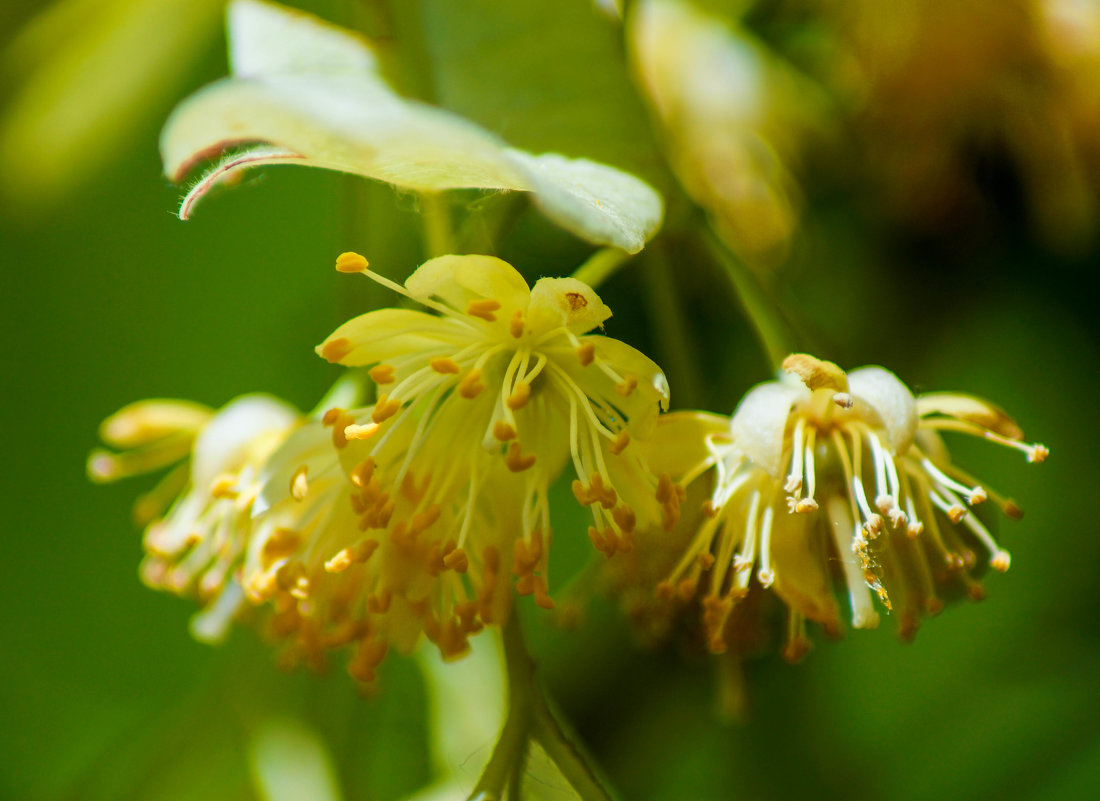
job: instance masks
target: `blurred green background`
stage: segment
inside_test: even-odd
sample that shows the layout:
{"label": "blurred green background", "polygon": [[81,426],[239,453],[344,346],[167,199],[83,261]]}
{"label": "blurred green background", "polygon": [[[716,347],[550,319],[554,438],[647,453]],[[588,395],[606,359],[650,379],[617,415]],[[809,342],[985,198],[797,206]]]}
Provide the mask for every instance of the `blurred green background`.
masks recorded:
{"label": "blurred green background", "polygon": [[[33,170],[5,184],[0,216],[5,508],[0,687],[0,799],[246,799],[262,797],[249,767],[249,742],[270,717],[303,721],[328,747],[346,799],[398,799],[430,780],[424,688],[412,660],[389,659],[377,694],[365,698],[339,667],[322,676],[281,673],[251,631],[238,629],[220,649],[197,644],[187,634],[191,603],[144,589],[136,577],[141,541],[128,516],[141,481],[97,488],[85,479],[84,460],[104,416],[138,397],[188,397],[217,406],[244,392],[269,391],[309,410],[337,373],[311,351],[337,324],[379,297],[330,269],[335,254],[355,248],[392,275],[406,273],[424,257],[416,198],[335,174],[274,168],[208,200],[187,224],[173,217],[181,191],[162,178],[156,146],[158,127],[175,101],[226,71],[216,12],[189,45],[195,56],[171,62],[171,80],[142,98],[139,114],[117,114],[115,150],[89,139],[86,176],[47,197],[33,185]],[[1097,240],[1056,249],[1028,223],[1010,160],[980,160],[983,213],[945,225],[898,223],[829,151],[811,152],[801,173],[805,202],[788,257],[763,281],[821,355],[846,366],[883,363],[916,389],[960,389],[996,400],[1052,451],[1048,464],[1028,467],[1014,452],[962,442],[956,460],[1017,499],[1029,514],[997,532],[1014,557],[1011,571],[987,579],[988,600],[957,604],[924,626],[913,645],[901,645],[889,625],[818,645],[801,666],[768,656],[748,664],[750,712],[742,722],[725,722],[716,711],[715,663],[678,644],[642,650],[611,602],[596,600],[580,629],[564,633],[523,605],[548,685],[623,799],[764,799],[1091,798],[1100,787],[1100,601],[1093,595],[1100,555],[1096,518],[1100,316],[1096,312]],[[617,25],[582,2],[460,5],[427,0],[419,3],[309,4],[326,17],[386,31],[409,68],[406,88],[486,124],[520,146],[603,159],[645,175],[670,197],[670,228],[600,292],[616,313],[607,330],[643,348],[668,368],[675,406],[730,411],[746,388],[768,377],[768,366],[725,279],[690,238],[692,215],[658,156],[645,108],[631,88]],[[569,273],[591,250],[526,210],[497,248],[529,277]],[[767,41],[802,43],[819,35],[805,3],[760,3],[748,21]],[[568,504],[557,512],[553,583],[563,585],[589,555],[581,522]],[[0,10],[0,42],[10,43],[42,4],[20,0]],[[33,69],[8,59],[3,104],[10,112]],[[473,218],[488,201],[462,193],[456,203]],[[470,776],[485,757],[484,744],[471,744]],[[669,290],[682,330],[669,332]]]}

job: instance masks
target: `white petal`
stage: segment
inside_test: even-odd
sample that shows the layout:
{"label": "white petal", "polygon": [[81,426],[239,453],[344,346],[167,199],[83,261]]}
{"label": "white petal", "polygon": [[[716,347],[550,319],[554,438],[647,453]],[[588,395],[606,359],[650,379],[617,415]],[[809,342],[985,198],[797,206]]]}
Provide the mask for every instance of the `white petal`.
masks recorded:
{"label": "white petal", "polygon": [[912,443],[918,422],[917,407],[912,393],[893,373],[881,367],[871,366],[851,371],[848,375],[850,393],[857,404],[852,411],[855,415],[861,412],[859,405],[862,401],[876,412],[887,435],[887,444],[895,455],[905,452]]}
{"label": "white petal", "polygon": [[238,470],[248,453],[249,446],[261,435],[291,427],[299,417],[299,413],[287,403],[270,396],[257,394],[243,396],[227,404],[198,435],[194,448],[192,467],[192,481],[197,488],[207,489],[220,473]]}
{"label": "white petal", "polygon": [[782,460],[785,441],[785,431],[791,408],[796,401],[809,398],[811,393],[800,381],[796,380],[769,382],[758,385],[749,391],[738,406],[732,419],[730,428],[735,446],[755,463],[775,477],[779,477],[783,470]]}

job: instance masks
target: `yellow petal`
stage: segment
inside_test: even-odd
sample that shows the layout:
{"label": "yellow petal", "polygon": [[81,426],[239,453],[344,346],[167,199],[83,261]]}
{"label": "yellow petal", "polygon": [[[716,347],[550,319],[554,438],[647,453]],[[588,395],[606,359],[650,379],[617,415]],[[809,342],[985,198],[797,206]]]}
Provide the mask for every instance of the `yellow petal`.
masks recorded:
{"label": "yellow petal", "polygon": [[583,334],[595,328],[612,316],[612,312],[589,286],[574,278],[541,278],[532,289],[528,311],[529,324],[537,331],[544,331],[564,325],[576,334]]}
{"label": "yellow petal", "polygon": [[807,618],[826,625],[839,625],[839,610],[831,588],[826,567],[830,562],[825,543],[819,532],[812,529],[816,521],[805,515],[791,515],[780,513],[774,520],[770,545],[771,566],[775,576],[773,587],[787,605]]}
{"label": "yellow petal", "polygon": [[653,435],[649,439],[638,442],[636,446],[655,474],[668,473],[674,482],[711,457],[707,444],[708,438],[728,437],[730,420],[724,416],[700,411],[679,411],[659,416]]}
{"label": "yellow petal", "polygon": [[931,415],[938,414],[973,423],[1013,440],[1020,440],[1023,436],[1022,430],[1014,420],[998,407],[982,399],[965,394],[944,392],[920,395],[916,400],[917,411],[922,418]]}
{"label": "yellow petal", "polygon": [[463,332],[454,331],[453,324],[444,319],[419,311],[399,309],[382,309],[361,315],[341,325],[315,351],[330,362],[351,366],[358,366],[391,360],[413,353],[423,353],[444,346],[453,350],[464,343]]}
{"label": "yellow petal", "polygon": [[891,372],[881,367],[869,366],[852,371],[848,377],[850,392],[857,405],[852,411],[857,414],[864,410],[861,404],[865,404],[876,412],[887,434],[887,443],[895,455],[905,452],[912,443],[918,421],[917,406],[909,389]]}
{"label": "yellow petal", "polygon": [[405,286],[415,298],[437,297],[460,311],[465,311],[472,300],[488,299],[495,300],[501,304],[501,313],[507,320],[515,308],[525,308],[531,293],[524,278],[513,266],[496,257],[481,255],[446,255],[429,260],[422,265],[407,279]]}

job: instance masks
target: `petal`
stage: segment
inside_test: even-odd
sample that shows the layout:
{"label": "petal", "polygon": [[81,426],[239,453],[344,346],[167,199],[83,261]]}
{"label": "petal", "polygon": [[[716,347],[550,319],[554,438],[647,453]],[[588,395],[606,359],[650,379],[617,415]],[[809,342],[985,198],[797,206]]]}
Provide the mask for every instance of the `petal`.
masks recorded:
{"label": "petal", "polygon": [[839,626],[839,609],[832,590],[827,568],[831,561],[826,544],[819,531],[811,531],[811,525],[817,522],[805,515],[791,515],[781,512],[774,519],[770,544],[770,558],[775,577],[773,588],[789,607],[809,619],[825,625]]}
{"label": "petal", "polygon": [[526,307],[530,294],[528,285],[520,273],[508,263],[496,257],[480,255],[448,255],[432,259],[422,265],[407,279],[405,285],[414,298],[436,297],[463,312],[471,301],[479,299],[491,299],[499,301],[506,314],[510,314],[513,309]]}
{"label": "petal", "polygon": [[1013,440],[1021,440],[1024,432],[1015,421],[998,407],[980,398],[960,393],[932,393],[919,396],[916,400],[917,412],[921,418],[937,414],[946,416],[973,423]]}
{"label": "petal", "polygon": [[328,361],[346,366],[359,366],[388,361],[416,353],[429,353],[442,347],[452,349],[465,342],[461,331],[455,332],[451,321],[420,311],[389,308],[366,313],[344,323],[316,348],[317,353]]}
{"label": "petal", "polygon": [[596,358],[633,387],[630,391],[594,363],[583,366],[573,351],[558,355],[555,362],[587,396],[601,402],[612,414],[619,413],[627,420],[629,433],[636,439],[645,439],[652,435],[660,411],[668,406],[669,390],[666,378],[658,365],[639,351],[623,342],[607,337],[591,335],[582,338],[582,343],[594,345]]}
{"label": "petal", "polygon": [[861,402],[873,409],[886,431],[888,444],[895,455],[905,452],[912,443],[918,420],[916,403],[909,389],[891,372],[881,367],[871,366],[852,371],[848,376],[850,392],[856,402],[851,413],[861,414]]}
{"label": "petal", "polygon": [[129,404],[104,420],[100,427],[100,437],[108,444],[117,448],[136,448],[178,433],[196,433],[212,418],[213,410],[202,404],[184,400],[158,399],[148,399]]}
{"label": "petal", "polygon": [[707,412],[689,411],[678,411],[659,416],[653,435],[648,439],[638,443],[637,447],[655,474],[667,473],[676,481],[713,456],[707,444],[710,439],[728,435],[730,422],[728,417]]}
{"label": "petal", "polygon": [[292,406],[272,396],[256,394],[241,397],[224,406],[197,437],[193,451],[192,480],[195,487],[205,489],[210,486],[219,474],[237,470],[248,457],[257,440],[267,434],[289,429],[299,418],[299,413]]}
{"label": "petal", "polygon": [[528,314],[528,322],[536,332],[544,332],[564,325],[576,334],[583,334],[600,325],[612,316],[612,312],[589,286],[574,278],[543,278],[537,281],[531,292]]}
{"label": "petal", "polygon": [[812,393],[799,381],[789,380],[759,384],[749,391],[739,404],[732,418],[730,429],[734,443],[747,457],[774,477],[779,477],[783,468],[782,460],[784,451],[786,428],[792,405],[797,401],[808,399]]}
{"label": "petal", "polygon": [[[552,154],[537,156],[509,148],[495,135],[451,113],[400,97],[378,76],[370,50],[359,38],[303,14],[249,1],[234,8],[231,31],[236,76],[206,87],[182,103],[170,116],[160,140],[166,174],[178,181],[198,162],[235,144],[266,142],[286,160],[298,155],[304,164],[367,176],[421,192],[463,187],[531,191],[548,216],[582,238],[636,252],[656,230],[663,206],[657,193],[641,180],[606,165]],[[251,160],[216,169],[204,182],[207,189],[214,181],[259,161]]]}

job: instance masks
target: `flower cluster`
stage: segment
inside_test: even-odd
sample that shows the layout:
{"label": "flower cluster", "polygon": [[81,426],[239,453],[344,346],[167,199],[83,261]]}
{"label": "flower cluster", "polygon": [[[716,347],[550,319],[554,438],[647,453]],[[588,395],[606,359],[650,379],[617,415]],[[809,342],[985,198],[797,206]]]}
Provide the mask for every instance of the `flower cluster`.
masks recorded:
{"label": "flower cluster", "polygon": [[680,560],[658,587],[662,597],[701,598],[708,645],[712,651],[724,652],[736,636],[730,614],[754,587],[771,588],[790,609],[786,657],[796,660],[809,646],[804,623],[812,620],[834,635],[841,630],[841,612],[833,589],[847,596],[852,627],[871,628],[880,622],[873,600],[897,614],[900,635],[911,638],[923,616],[941,611],[944,597],[959,587],[975,599],[984,594],[973,574],[982,563],[1004,572],[1011,560],[972,509],[990,499],[1010,518],[1020,518],[1020,508],[952,463],[939,433],[946,430],[965,433],[1021,451],[1031,463],[1044,461],[1048,452],[1044,445],[1023,443],[1021,429],[999,408],[968,395],[941,393],[914,397],[896,376],[881,367],[864,367],[847,374],[834,364],[800,353],[786,358],[781,380],[758,385],[745,396],[732,418],[728,436],[710,438],[707,458],[700,466],[716,465],[717,479],[701,525]]}
{"label": "flower cluster", "polygon": [[312,421],[272,398],[248,395],[216,413],[181,403],[153,402],[124,409],[105,424],[104,439],[117,447],[147,446],[144,455],[92,454],[91,474],[106,479],[157,467],[191,453],[186,488],[167,514],[147,527],[145,579],[153,586],[197,596],[206,606],[195,631],[216,638],[231,617],[248,604],[271,606],[270,629],[288,644],[287,659],[319,664],[326,649],[356,643],[350,671],[367,682],[390,646],[408,652],[424,633],[447,658],[465,654],[469,636],[509,614],[511,571],[516,592],[552,608],[547,576],[551,532],[548,489],[568,462],[574,470],[573,494],[591,512],[590,540],[605,555],[631,551],[636,526],[674,526],[684,489],[651,471],[634,441],[648,437],[669,397],[664,375],[652,361],[622,342],[589,332],[612,315],[593,290],[575,278],[542,279],[531,289],[511,265],[487,256],[446,256],[426,262],[401,287],[370,271],[364,257],[346,252],[336,262],[340,272],[363,273],[429,310],[391,308],[370,312],[345,323],[316,349],[325,359],[350,367],[366,368],[376,389],[374,402],[360,407],[331,406]]}

